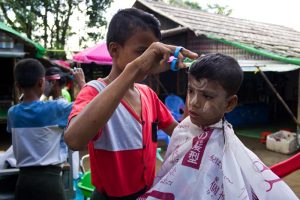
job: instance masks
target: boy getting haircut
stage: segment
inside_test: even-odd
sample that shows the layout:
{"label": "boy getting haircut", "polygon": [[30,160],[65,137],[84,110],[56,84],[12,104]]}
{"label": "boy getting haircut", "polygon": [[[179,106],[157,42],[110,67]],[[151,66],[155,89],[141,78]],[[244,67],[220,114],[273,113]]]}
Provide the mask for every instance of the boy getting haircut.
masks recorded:
{"label": "boy getting haircut", "polygon": [[201,57],[193,63],[189,70],[188,87],[188,106],[189,116],[184,119],[175,129],[172,135],[171,140],[166,153],[165,160],[155,179],[154,187],[138,199],[154,199],[151,197],[165,197],[165,199],[179,199],[202,200],[212,199],[215,200],[227,200],[248,199],[246,200],[263,199],[298,199],[292,191],[285,183],[266,166],[262,162],[257,156],[244,146],[234,133],[232,126],[224,119],[224,114],[233,110],[237,103],[237,98],[236,94],[243,80],[243,73],[241,68],[234,58],[221,54],[209,54]]}
{"label": "boy getting haircut", "polygon": [[189,70],[189,74],[197,80],[201,80],[199,79],[205,78],[216,81],[222,86],[229,96],[233,95],[237,93],[242,83],[243,79],[243,72],[237,61],[233,58],[229,56],[222,54],[217,53],[215,54],[209,54],[204,56],[194,63]]}

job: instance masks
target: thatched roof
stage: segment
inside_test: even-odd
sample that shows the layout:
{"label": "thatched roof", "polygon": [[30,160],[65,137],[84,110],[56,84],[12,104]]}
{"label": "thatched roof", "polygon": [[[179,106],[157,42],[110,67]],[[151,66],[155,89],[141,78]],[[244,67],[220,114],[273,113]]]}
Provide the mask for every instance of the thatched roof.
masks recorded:
{"label": "thatched roof", "polygon": [[158,14],[167,18],[180,26],[186,27],[195,33],[197,36],[204,35],[209,38],[213,39],[233,45],[239,48],[239,45],[250,49],[272,54],[271,55],[289,59],[298,62],[292,63],[300,65],[300,32],[294,30],[283,26],[259,22],[225,16],[217,14],[214,14],[198,10],[182,8],[176,7],[159,1],[141,0],[137,0],[134,5],[135,7],[139,7],[143,6]]}

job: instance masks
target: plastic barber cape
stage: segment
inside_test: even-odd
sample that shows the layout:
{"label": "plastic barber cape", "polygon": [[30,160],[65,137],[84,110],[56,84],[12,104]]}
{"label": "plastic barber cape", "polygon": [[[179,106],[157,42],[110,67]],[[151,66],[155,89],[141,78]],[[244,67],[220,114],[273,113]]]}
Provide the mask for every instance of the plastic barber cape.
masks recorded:
{"label": "plastic barber cape", "polygon": [[195,125],[191,122],[189,117],[179,124],[174,131],[161,169],[158,173],[153,187],[145,194],[138,199],[191,200],[258,200],[262,200],[266,199],[271,200],[294,199],[298,199],[291,189],[287,185],[284,181],[274,174],[258,157],[242,144],[235,134],[230,124],[223,120],[213,125],[203,129]]}

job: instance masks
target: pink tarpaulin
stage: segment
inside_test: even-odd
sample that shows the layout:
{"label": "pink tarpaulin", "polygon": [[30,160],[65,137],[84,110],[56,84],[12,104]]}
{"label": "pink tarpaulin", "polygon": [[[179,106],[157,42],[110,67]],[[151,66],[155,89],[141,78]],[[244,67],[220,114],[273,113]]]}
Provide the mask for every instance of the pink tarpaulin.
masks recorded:
{"label": "pink tarpaulin", "polygon": [[73,61],[81,63],[91,63],[93,62],[98,64],[107,65],[111,65],[112,63],[112,59],[108,52],[107,47],[105,43],[100,43],[93,47],[88,48],[78,53],[73,56]]}

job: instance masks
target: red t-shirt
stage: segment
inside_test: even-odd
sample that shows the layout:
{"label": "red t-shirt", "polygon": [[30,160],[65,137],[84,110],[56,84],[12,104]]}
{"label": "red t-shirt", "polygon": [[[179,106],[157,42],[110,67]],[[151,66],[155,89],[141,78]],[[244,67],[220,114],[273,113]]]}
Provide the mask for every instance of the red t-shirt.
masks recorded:
{"label": "red t-shirt", "polygon": [[[162,129],[166,128],[174,122],[173,117],[163,103],[159,99],[155,93],[148,86],[140,84],[134,84],[141,96],[142,114],[142,120],[138,116],[126,102],[122,101],[121,102],[105,126],[100,130],[95,138],[88,143],[89,148],[90,162],[92,178],[92,182],[98,191],[106,193],[108,196],[117,197],[126,196],[137,192],[146,187],[149,188],[152,186],[155,175],[156,155],[157,142],[153,141],[152,136],[152,123],[158,122],[158,129]],[[70,115],[69,120],[78,114],[99,92],[105,88],[106,84],[100,79],[96,81],[89,82],[80,92],[77,97]]]}

